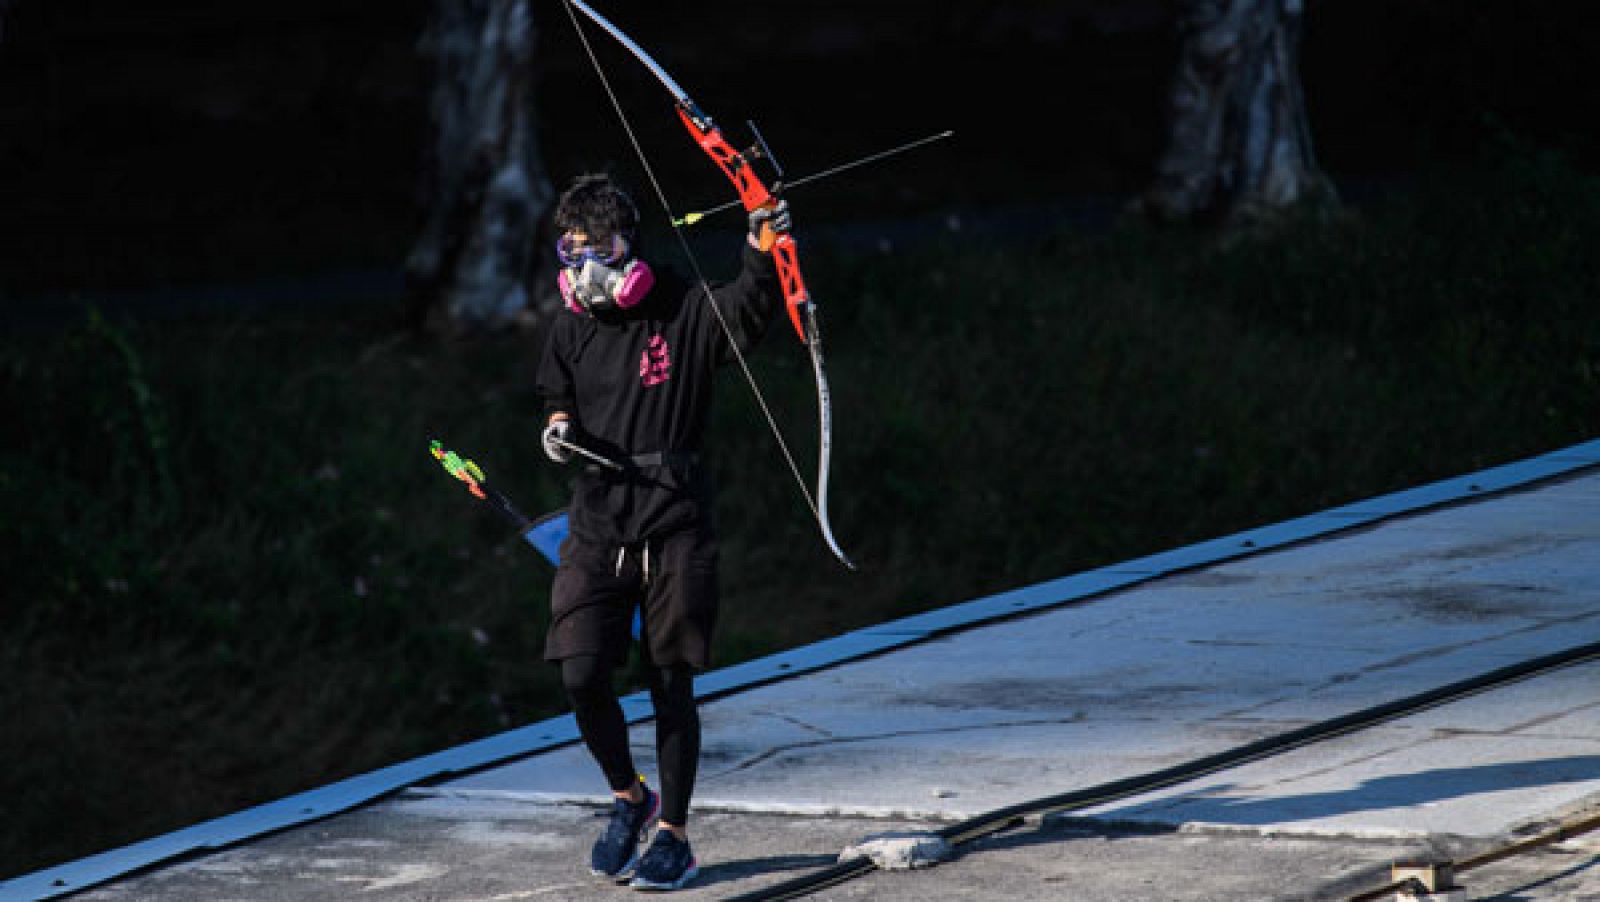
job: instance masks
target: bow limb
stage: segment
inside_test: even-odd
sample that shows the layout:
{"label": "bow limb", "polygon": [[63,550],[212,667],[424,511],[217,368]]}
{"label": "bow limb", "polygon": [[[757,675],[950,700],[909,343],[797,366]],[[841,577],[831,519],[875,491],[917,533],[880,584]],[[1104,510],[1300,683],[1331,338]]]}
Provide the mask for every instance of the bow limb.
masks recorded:
{"label": "bow limb", "polygon": [[603,17],[583,0],[567,0],[569,5],[578,9],[625,47],[655,76],[680,104],[693,105],[687,94],[665,70],[636,43],[620,29]]}
{"label": "bow limb", "polygon": [[831,450],[831,404],[829,387],[824,369],[820,332],[817,326],[815,306],[808,302],[806,308],[810,337],[806,343],[812,360],[818,395],[819,429],[819,457],[816,496],[816,512],[819,528],[826,543],[837,559],[852,571],[857,567],[842,550],[833,534],[827,508]]}

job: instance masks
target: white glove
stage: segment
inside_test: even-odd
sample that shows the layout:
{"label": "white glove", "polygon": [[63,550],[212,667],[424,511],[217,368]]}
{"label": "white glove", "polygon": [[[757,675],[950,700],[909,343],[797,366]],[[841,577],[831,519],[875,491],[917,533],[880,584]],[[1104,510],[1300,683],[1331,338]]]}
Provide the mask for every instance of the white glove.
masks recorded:
{"label": "white glove", "polygon": [[560,442],[570,442],[571,420],[563,418],[551,421],[544,430],[541,436],[541,441],[545,454],[554,462],[564,464],[570,461],[574,455],[572,448]]}
{"label": "white glove", "polygon": [[769,228],[775,234],[782,234],[792,231],[792,219],[786,200],[780,199],[773,206],[758,208],[748,214],[749,228],[752,244],[760,247],[765,236],[764,226]]}

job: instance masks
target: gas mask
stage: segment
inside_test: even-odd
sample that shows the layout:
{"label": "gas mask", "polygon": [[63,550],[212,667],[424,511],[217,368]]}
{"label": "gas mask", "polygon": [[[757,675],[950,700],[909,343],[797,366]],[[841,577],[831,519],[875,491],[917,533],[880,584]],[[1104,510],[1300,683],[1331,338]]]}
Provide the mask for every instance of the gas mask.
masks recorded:
{"label": "gas mask", "polygon": [[563,267],[558,277],[560,291],[569,308],[575,312],[594,314],[629,308],[638,304],[647,294],[654,282],[653,274],[647,264],[630,256],[630,243],[621,235],[613,234],[606,240],[590,243],[587,235],[575,230],[562,235],[557,244],[557,255]]}
{"label": "gas mask", "polygon": [[633,259],[617,268],[590,257],[580,264],[562,269],[558,277],[560,291],[569,308],[575,312],[595,314],[630,308],[638,304],[648,293],[654,282],[654,276],[648,265],[639,259]]}

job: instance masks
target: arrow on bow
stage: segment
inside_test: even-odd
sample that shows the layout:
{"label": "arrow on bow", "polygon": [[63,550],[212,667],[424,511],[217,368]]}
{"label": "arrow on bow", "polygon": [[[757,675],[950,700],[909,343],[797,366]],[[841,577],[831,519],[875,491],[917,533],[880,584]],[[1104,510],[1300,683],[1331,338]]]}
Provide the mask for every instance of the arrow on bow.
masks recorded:
{"label": "arrow on bow", "polygon": [[848,568],[856,569],[834,538],[827,509],[831,440],[831,400],[825,372],[817,313],[801,274],[794,238],[787,231],[775,232],[770,225],[763,226],[760,238],[762,248],[773,254],[786,308],[797,334],[810,353],[817,388],[819,419],[819,460],[815,495],[809,489],[714,297],[692,250],[610,84],[576,15],[580,12],[629,50],[673,96],[678,115],[693,139],[733,184],[746,211],[774,208],[778,201],[776,183],[770,188],[754,171],[749,154],[734,149],[720,129],[654,59],[629,37],[582,0],[564,0],[573,25],[603,85],[688,258],[748,382],[831,552]]}
{"label": "arrow on bow", "polygon": [[[839,164],[803,177],[787,180],[784,185],[785,191],[899,154],[953,136],[954,130],[946,130],[847,162]],[[709,216],[740,206],[740,201],[734,200],[702,210],[687,213],[673,221],[673,225],[694,225]]]}

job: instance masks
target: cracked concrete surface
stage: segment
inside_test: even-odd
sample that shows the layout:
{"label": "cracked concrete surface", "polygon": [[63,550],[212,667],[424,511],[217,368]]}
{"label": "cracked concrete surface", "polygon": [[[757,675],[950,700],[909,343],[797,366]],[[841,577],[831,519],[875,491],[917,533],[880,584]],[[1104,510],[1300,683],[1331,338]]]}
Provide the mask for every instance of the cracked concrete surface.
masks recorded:
{"label": "cracked concrete surface", "polygon": [[[1080,604],[997,623],[712,702],[704,707],[708,760],[695,801],[706,809],[839,812],[957,819],[1031,798],[1146,772],[1429,689],[1558,649],[1600,639],[1600,477],[1592,473],[1513,495],[1438,510],[1155,581]],[[1600,687],[1600,668],[1590,666],[1548,678],[1543,687],[1574,685],[1570,690],[1499,694],[1527,713],[1554,704],[1539,717],[1574,724],[1574,735],[1542,735],[1536,728],[1480,729],[1501,711],[1492,699],[1419,716],[1436,726],[1413,755],[1414,729],[1382,729],[1254,766],[1284,773],[1249,786],[1297,785],[1317,774],[1354,779],[1371,761],[1410,762],[1420,753],[1490,780],[1496,755],[1532,753],[1540,779],[1505,793],[1539,800],[1600,791],[1600,779],[1565,779],[1589,759],[1578,752],[1600,727],[1582,693]],[[1537,807],[1509,803],[1463,816],[1470,824],[1442,823],[1463,801],[1424,806],[1361,806],[1332,815],[1301,804],[1287,823],[1309,832],[1458,832],[1485,836],[1510,827],[1507,815]],[[594,798],[604,790],[581,749],[567,749],[450,783],[452,791]],[[1212,801],[1120,811],[1156,821],[1260,818]],[[652,734],[644,725],[633,736],[641,767],[650,765]]]}
{"label": "cracked concrete surface", "polygon": [[[1516,493],[1482,498],[1175,575],[1056,609],[986,625],[720,698],[704,705],[705,747],[692,824],[705,876],[690,896],[720,899],[831,864],[839,850],[873,833],[926,830],[1003,806],[1146,773],[1600,638],[1600,471],[1591,469]],[[1334,898],[1385,882],[1389,861],[1423,854],[1466,855],[1547,824],[1562,813],[1600,811],[1600,663],[1591,661],[1149,794],[1029,824],[959,849],[955,860],[912,873],[871,875],[818,893],[825,899],[1039,898],[1168,900]],[[624,891],[579,876],[607,789],[583,749],[572,745],[422,789],[388,802],[109,886],[86,899],[611,899]],[[1589,835],[1467,875],[1473,898],[1600,899],[1600,838]],[[654,780],[653,727],[644,722],[631,735],[640,768]]]}

